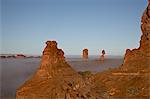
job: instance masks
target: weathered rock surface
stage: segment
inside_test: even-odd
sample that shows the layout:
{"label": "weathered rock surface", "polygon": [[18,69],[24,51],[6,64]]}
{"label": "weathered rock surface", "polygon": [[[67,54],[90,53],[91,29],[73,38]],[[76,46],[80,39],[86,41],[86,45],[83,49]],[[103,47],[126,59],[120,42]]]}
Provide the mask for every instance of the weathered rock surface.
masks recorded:
{"label": "weathered rock surface", "polygon": [[90,85],[85,82],[84,82],[82,77],[69,66],[65,60],[64,53],[62,50],[57,48],[57,44],[56,41],[47,41],[46,43],[47,45],[43,52],[43,54],[40,68],[37,71],[33,77],[22,85],[17,91],[16,94],[16,99],[63,99],[82,98],[86,98],[100,96],[95,94],[95,91],[91,91]]}
{"label": "weathered rock surface", "polygon": [[109,97],[109,99],[149,99],[150,97],[150,87],[149,74],[145,73],[135,73],[123,72],[119,70],[115,69],[113,70],[111,70],[100,73],[98,73],[93,77],[92,81],[95,88],[95,90],[97,90],[101,91],[101,94],[106,95],[104,98],[105,99],[105,97]]}
{"label": "weathered rock surface", "polygon": [[140,42],[140,47],[137,49],[132,49],[134,50],[127,49],[126,52],[123,65],[122,68],[123,70],[130,71],[128,70],[133,71],[137,71],[142,70],[147,71],[148,69],[149,67],[150,69],[150,4],[148,4],[148,6],[144,12],[143,17],[142,15],[141,26],[142,34]]}
{"label": "weathered rock surface", "polygon": [[[145,11],[142,17],[141,26],[142,34],[140,42],[140,47],[136,49],[131,50],[127,49],[122,66],[121,65],[118,69],[114,69],[110,70],[100,73],[95,74],[92,80],[93,84],[95,87],[95,89],[104,90],[110,99],[129,99],[127,98],[134,99],[150,99],[150,57],[150,1]],[[102,86],[100,89],[99,86]]]}
{"label": "weathered rock surface", "polygon": [[88,59],[88,49],[83,49],[83,57],[84,59]]}
{"label": "weathered rock surface", "polygon": [[[89,72],[83,73],[80,74],[85,75],[83,76],[88,75],[88,80],[86,77],[84,78],[76,72],[69,66],[65,60],[64,53],[62,50],[57,48],[57,43],[54,41],[49,41],[46,43],[47,45],[43,52],[43,54],[40,68],[38,70],[33,77],[17,90],[16,97],[18,99],[83,99],[119,99],[149,99],[150,97],[150,78],[149,80],[150,74],[150,3],[149,3],[147,8],[144,13],[142,17],[142,25],[141,23],[142,34],[139,48],[131,50],[128,49],[126,52],[123,65],[118,68],[119,69],[114,69],[106,71],[92,75],[91,76]],[[88,51],[87,49],[85,52],[86,59],[88,55]],[[84,52],[83,55],[84,57]]]}

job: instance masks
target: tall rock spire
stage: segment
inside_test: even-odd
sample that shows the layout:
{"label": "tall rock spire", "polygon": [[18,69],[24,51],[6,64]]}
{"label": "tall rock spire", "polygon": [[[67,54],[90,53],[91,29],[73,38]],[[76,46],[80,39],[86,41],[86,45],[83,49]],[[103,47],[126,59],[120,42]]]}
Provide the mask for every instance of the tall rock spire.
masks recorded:
{"label": "tall rock spire", "polygon": [[87,49],[83,49],[83,53],[82,57],[85,59],[88,59],[88,49],[86,48]]}
{"label": "tall rock spire", "polygon": [[69,66],[65,60],[64,53],[61,49],[58,49],[57,46],[57,42],[55,41],[47,41],[46,44],[47,44],[43,52],[42,59],[40,67],[32,78],[24,83],[17,91],[16,94],[16,99],[69,99],[80,98],[78,99],[90,97],[95,97],[95,91],[90,91],[89,88],[91,86],[86,87],[85,83],[82,78],[77,72],[72,69],[70,65]]}
{"label": "tall rock spire", "polygon": [[55,41],[47,41],[46,44],[46,46],[43,52],[42,60],[41,64],[43,65],[41,66],[45,65],[54,64],[62,62],[65,62],[64,51],[63,53],[62,49],[58,49],[57,46],[57,42]]}

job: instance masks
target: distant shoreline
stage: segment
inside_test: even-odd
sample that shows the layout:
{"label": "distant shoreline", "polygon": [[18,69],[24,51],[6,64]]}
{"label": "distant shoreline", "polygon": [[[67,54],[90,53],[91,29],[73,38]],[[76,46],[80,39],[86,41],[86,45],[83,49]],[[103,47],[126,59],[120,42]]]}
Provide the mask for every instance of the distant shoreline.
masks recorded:
{"label": "distant shoreline", "polygon": [[36,56],[38,55],[34,56],[30,55],[18,54],[0,54],[0,59],[11,58],[41,58],[41,56]]}
{"label": "distant shoreline", "polygon": [[[0,59],[11,58],[17,58],[15,59],[22,58],[41,58],[41,55],[32,55],[18,54],[0,54]],[[122,55],[106,55],[105,57],[106,59],[113,58],[118,58],[116,59],[121,58],[125,57]],[[69,59],[70,58],[81,58],[82,60],[82,55],[65,55],[65,57]],[[100,55],[89,55],[89,59],[94,59],[92,58],[96,59],[99,59],[100,57]]]}

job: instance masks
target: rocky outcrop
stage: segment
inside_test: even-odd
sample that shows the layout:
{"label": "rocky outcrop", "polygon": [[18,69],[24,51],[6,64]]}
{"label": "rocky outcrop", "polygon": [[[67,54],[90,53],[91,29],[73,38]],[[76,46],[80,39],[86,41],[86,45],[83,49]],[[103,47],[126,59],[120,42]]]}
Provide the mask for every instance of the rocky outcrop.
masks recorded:
{"label": "rocky outcrop", "polygon": [[100,60],[103,61],[104,61],[105,55],[104,57],[105,53],[105,50],[102,50],[102,55],[100,56]]}
{"label": "rocky outcrop", "polygon": [[[81,73],[81,74],[85,76],[89,76],[84,78],[76,72],[69,66],[65,60],[64,53],[62,50],[57,48],[57,44],[56,41],[50,41],[46,42],[47,45],[43,52],[43,54],[40,68],[37,71],[33,77],[17,90],[16,94],[16,98],[19,99],[83,99],[108,99],[106,98],[115,99],[149,99],[150,97],[150,78],[149,80],[150,74],[150,20],[150,4],[149,2],[148,6],[143,15],[141,24],[142,34],[139,48],[131,50],[127,49],[125,56],[124,61],[122,66],[116,69],[111,69],[91,76],[89,72]],[[86,49],[85,53],[83,50],[83,56],[85,56],[85,58],[88,58],[88,50]]]}
{"label": "rocky outcrop", "polygon": [[84,59],[88,59],[88,49],[83,49],[83,57]]}
{"label": "rocky outcrop", "polygon": [[126,52],[123,65],[122,68],[123,70],[128,71],[138,71],[140,70],[147,71],[150,66],[150,4],[149,2],[148,6],[144,12],[143,17],[142,15],[141,26],[142,34],[140,42],[140,47],[136,49],[131,50],[129,49],[126,50]]}
{"label": "rocky outcrop", "polygon": [[[142,34],[140,42],[140,47],[136,49],[131,50],[129,49],[126,50],[126,52],[122,66],[116,69],[112,69],[105,71],[101,73],[96,73],[98,74],[94,75],[93,80],[92,82],[96,89],[103,90],[104,90],[103,93],[107,94],[110,99],[150,99],[150,57],[150,1],[142,17],[141,30],[142,28]],[[99,86],[104,86],[100,88],[99,87]]]}
{"label": "rocky outcrop", "polygon": [[69,66],[65,60],[64,53],[62,50],[57,48],[57,44],[56,41],[47,41],[46,43],[47,45],[43,52],[43,54],[40,67],[32,78],[26,82],[17,90],[16,95],[16,99],[63,99],[82,98],[90,98],[98,96],[98,95],[95,94],[95,91],[91,91],[90,86],[87,82],[84,82],[83,78],[75,71]]}

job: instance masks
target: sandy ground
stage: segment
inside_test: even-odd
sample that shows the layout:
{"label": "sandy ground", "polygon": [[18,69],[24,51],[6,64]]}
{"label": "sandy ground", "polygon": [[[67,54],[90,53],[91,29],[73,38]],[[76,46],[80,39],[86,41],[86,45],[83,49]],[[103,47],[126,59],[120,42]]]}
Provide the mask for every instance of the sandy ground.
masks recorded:
{"label": "sandy ground", "polygon": [[[15,99],[15,93],[17,88],[23,84],[26,80],[30,79],[35,72],[39,66],[40,64],[40,60],[42,59],[36,58],[27,58],[25,59],[0,59],[0,72],[1,80],[0,78],[1,97],[0,99]],[[123,61],[123,59],[121,58],[108,58],[103,62],[99,61],[95,58],[93,57],[87,60],[84,60],[80,58],[76,57],[72,58],[67,58],[67,62],[77,71],[90,71],[94,73],[98,72],[111,68],[115,68],[121,65]]]}

